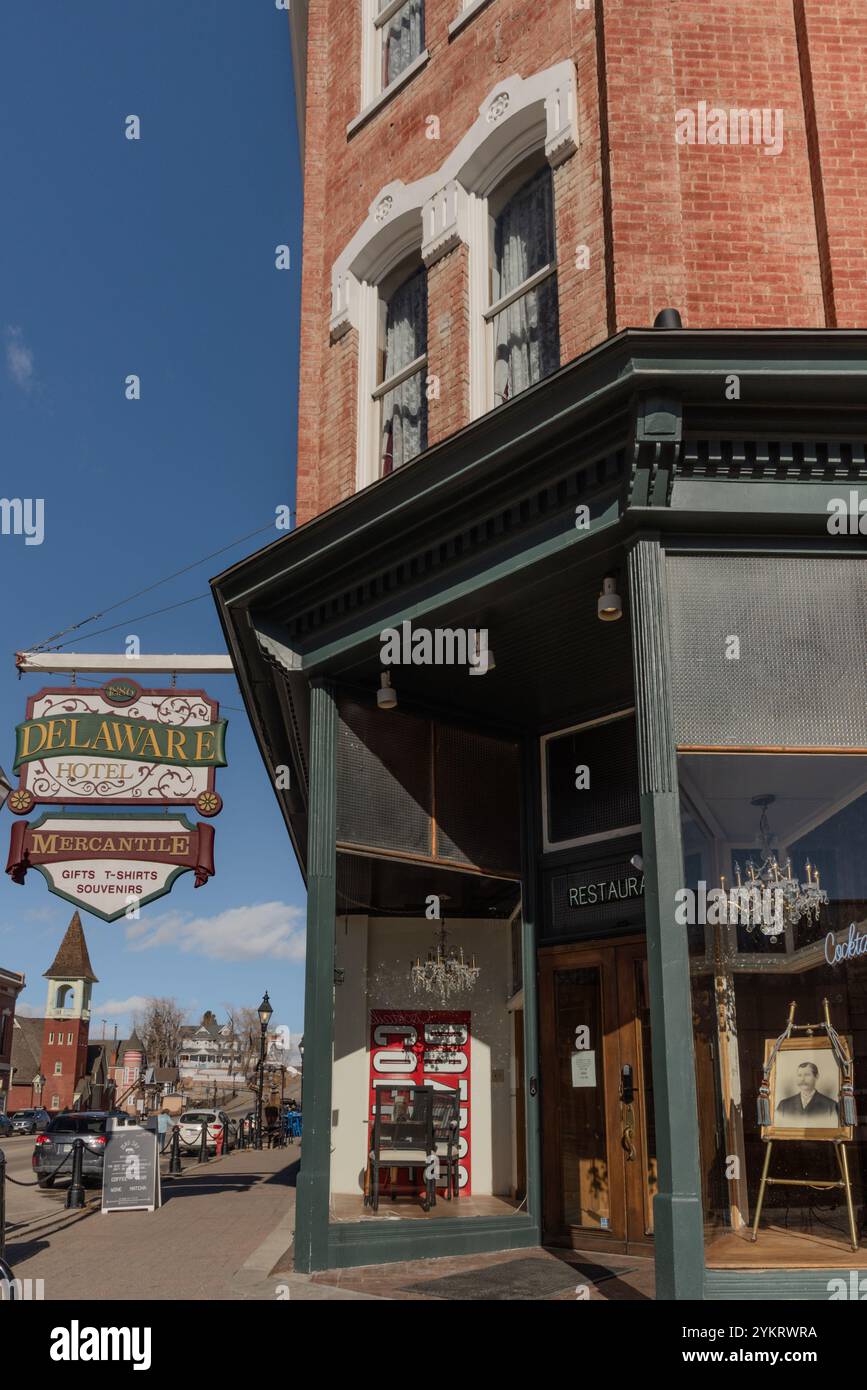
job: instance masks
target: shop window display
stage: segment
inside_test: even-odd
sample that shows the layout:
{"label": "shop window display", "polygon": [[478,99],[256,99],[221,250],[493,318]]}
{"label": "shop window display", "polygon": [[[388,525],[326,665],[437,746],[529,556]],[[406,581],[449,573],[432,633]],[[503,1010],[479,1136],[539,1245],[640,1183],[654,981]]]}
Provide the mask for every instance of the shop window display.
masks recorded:
{"label": "shop window display", "polygon": [[[331,1221],[461,1218],[507,1214],[520,1204],[525,1186],[523,1064],[520,996],[513,995],[513,934],[520,917],[519,885],[416,869],[407,880],[423,911],[383,910],[339,915],[336,924],[335,1025],[332,1113]],[[424,890],[433,885],[439,917],[426,917]],[[428,1104],[433,1138],[423,1140]]]}
{"label": "shop window display", "polygon": [[867,756],[851,754],[721,753],[680,755],[680,772],[685,878],[680,917],[689,936],[707,1264],[713,1267],[814,1267],[867,1265],[864,1194],[867,1153]]}

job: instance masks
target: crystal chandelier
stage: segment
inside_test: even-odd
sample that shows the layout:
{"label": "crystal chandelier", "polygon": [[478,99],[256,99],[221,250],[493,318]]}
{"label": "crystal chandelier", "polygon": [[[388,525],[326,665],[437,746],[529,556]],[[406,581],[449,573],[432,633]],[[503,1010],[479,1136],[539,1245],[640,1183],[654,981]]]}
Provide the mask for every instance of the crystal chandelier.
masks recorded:
{"label": "crystal chandelier", "polygon": [[[776,910],[768,922],[763,913],[759,931],[775,942],[780,933],[804,919],[818,923],[821,907],[829,902],[827,892],[821,888],[819,870],[807,862],[805,866],[807,881],[800,883],[792,874],[791,860],[787,860],[785,870],[780,864],[773,848],[767,809],[777,799],[772,794],[752,797],[751,804],[761,809],[758,831],[760,840],[762,860],[758,867],[751,858],[746,864],[747,882],[742,882],[740,864],[734,864],[738,889],[771,894]],[[753,931],[756,923],[750,922],[746,929]]]}
{"label": "crystal chandelier", "polygon": [[463,947],[458,951],[448,945],[444,919],[441,921],[434,948],[429,950],[425,962],[418,958],[411,968],[411,981],[414,994],[436,994],[443,1004],[454,994],[473,989],[481,973],[473,955],[469,961],[464,960]]}

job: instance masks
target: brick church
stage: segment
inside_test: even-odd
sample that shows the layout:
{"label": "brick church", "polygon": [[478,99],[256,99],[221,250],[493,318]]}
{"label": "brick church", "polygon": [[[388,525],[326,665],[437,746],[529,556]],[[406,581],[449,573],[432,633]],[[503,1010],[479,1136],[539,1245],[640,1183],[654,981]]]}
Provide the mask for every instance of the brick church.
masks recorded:
{"label": "brick church", "polygon": [[90,1042],[89,1035],[92,985],[99,983],[92,966],[79,913],[74,913],[53,962],[44,973],[48,983],[44,1018],[15,1017],[11,1059],[12,1072],[9,1096],[9,1111],[41,1105],[50,1112],[71,1109],[104,1109],[115,1105],[143,1071],[146,1062],[143,1046],[134,1033],[129,1040],[112,1039]]}

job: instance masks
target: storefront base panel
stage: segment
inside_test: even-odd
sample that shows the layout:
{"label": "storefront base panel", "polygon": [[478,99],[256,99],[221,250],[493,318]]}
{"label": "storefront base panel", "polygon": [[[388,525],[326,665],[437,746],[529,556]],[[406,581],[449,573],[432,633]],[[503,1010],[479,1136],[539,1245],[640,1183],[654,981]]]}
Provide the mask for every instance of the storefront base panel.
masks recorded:
{"label": "storefront base panel", "polygon": [[[851,1281],[848,1271],[836,1269],[790,1271],[772,1270],[762,1272],[724,1271],[706,1271],[704,1300],[729,1302],[824,1301],[849,1298]],[[856,1279],[864,1278],[856,1273]]]}
{"label": "storefront base panel", "polygon": [[539,1225],[527,1217],[511,1219],[479,1219],[449,1223],[449,1229],[444,1229],[445,1223],[422,1224],[418,1222],[406,1222],[406,1229],[395,1229],[395,1224],[389,1222],[386,1228],[372,1230],[368,1222],[329,1227],[327,1268],[345,1268],[410,1260],[438,1258],[530,1248],[541,1244]]}

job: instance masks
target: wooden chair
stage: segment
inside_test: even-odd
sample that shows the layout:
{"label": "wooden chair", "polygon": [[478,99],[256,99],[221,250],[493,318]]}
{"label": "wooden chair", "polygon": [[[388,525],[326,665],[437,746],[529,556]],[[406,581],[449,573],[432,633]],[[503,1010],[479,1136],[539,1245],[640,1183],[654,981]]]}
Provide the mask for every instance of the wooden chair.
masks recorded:
{"label": "wooden chair", "polygon": [[[374,1212],[379,1208],[380,1170],[405,1168],[414,1172],[420,1168],[425,1171],[424,1194],[421,1200],[422,1209],[428,1211],[435,1202],[435,1178],[427,1176],[427,1169],[435,1152],[433,1122],[433,1088],[397,1084],[377,1088],[374,1113],[373,1133],[369,1156],[369,1188],[367,1203]],[[392,1200],[396,1199],[398,1191],[392,1186]]]}

